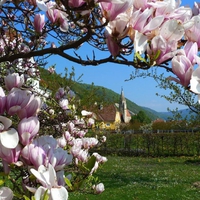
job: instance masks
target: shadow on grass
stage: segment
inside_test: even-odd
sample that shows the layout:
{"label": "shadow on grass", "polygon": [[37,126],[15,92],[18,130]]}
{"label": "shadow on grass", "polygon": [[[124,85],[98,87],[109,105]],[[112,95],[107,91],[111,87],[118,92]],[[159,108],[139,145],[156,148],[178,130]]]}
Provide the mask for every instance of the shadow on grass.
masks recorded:
{"label": "shadow on grass", "polygon": [[[175,180],[166,179],[162,177],[158,177],[156,178],[152,175],[147,173],[147,174],[134,174],[127,175],[127,173],[116,173],[112,174],[108,173],[103,173],[105,174],[102,174],[98,177],[102,180],[104,180],[105,187],[108,189],[117,189],[122,187],[126,187],[127,185],[132,186],[134,185],[138,187],[140,184],[140,187],[144,187],[155,188],[159,185],[171,185],[173,184]],[[183,179],[182,182],[184,182]]]}
{"label": "shadow on grass", "polygon": [[198,165],[200,165],[200,159],[192,159],[191,160],[187,160],[183,163],[187,164]]}

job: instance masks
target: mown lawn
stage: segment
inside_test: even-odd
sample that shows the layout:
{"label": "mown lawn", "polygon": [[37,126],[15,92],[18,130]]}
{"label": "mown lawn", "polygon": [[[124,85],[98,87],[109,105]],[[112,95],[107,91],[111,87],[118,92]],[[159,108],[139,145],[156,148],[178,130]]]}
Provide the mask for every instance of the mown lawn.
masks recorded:
{"label": "mown lawn", "polygon": [[69,200],[139,200],[200,200],[200,157],[177,157],[155,158],[133,157],[127,157],[109,156],[108,161],[98,172],[99,179],[104,183],[106,189],[103,193],[99,195],[85,194],[77,193],[79,192],[70,193]]}

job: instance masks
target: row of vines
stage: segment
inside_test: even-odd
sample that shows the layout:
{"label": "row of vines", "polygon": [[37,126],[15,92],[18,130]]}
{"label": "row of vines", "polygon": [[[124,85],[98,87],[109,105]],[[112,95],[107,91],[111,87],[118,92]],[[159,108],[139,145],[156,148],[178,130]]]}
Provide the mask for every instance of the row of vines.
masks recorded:
{"label": "row of vines", "polygon": [[107,141],[104,145],[99,147],[98,151],[100,151],[104,154],[130,155],[136,156],[140,155],[149,156],[191,156],[200,154],[200,132],[191,133],[185,132],[187,133],[179,133],[163,133],[141,134],[122,134],[106,133]]}

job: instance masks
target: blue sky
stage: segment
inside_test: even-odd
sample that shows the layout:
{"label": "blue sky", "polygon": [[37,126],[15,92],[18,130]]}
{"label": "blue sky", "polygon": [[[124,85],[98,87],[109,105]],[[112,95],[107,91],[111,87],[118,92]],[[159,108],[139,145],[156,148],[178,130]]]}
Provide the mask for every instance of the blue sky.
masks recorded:
{"label": "blue sky", "polygon": [[[163,98],[156,96],[156,93],[163,94],[168,94],[170,91],[165,91],[158,88],[156,82],[151,78],[137,78],[133,80],[129,81],[124,80],[129,79],[130,75],[134,70],[134,68],[123,65],[111,64],[109,63],[97,66],[82,66],[75,63],[69,62],[69,61],[57,56],[52,56],[49,63],[56,64],[56,72],[61,74],[66,66],[69,70],[73,67],[75,68],[75,72],[77,79],[82,73],[83,75],[81,79],[83,83],[89,84],[93,83],[96,85],[105,87],[110,89],[115,92],[120,93],[123,86],[124,93],[126,98],[132,101],[140,106],[148,107],[159,112],[166,112],[168,107],[172,109],[178,108],[181,109],[186,108],[175,103],[171,104]],[[81,49],[83,49],[79,53],[85,55],[85,51],[87,51],[87,55],[92,57],[92,50],[90,51],[84,43]],[[183,0],[182,3],[184,5],[188,5],[192,6],[194,1],[188,0]]]}

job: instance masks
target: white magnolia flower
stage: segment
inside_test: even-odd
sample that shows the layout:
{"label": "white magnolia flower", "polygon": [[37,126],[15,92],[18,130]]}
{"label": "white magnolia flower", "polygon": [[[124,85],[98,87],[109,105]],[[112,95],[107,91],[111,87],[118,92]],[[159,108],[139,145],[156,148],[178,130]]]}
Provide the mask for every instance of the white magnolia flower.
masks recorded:
{"label": "white magnolia flower", "polygon": [[0,200],[12,200],[13,198],[13,193],[11,189],[7,187],[1,187],[0,190]]}
{"label": "white magnolia flower", "polygon": [[82,116],[89,116],[93,114],[94,113],[84,110],[82,110],[81,113]]}
{"label": "white magnolia flower", "polygon": [[[42,185],[35,191],[35,196],[34,194],[35,200],[40,200],[43,195],[45,194],[46,190],[48,190],[47,193],[49,196],[49,200],[67,200],[68,198],[68,192],[65,187],[61,186],[58,185],[58,183],[56,173],[52,165],[50,163],[47,169],[44,165],[40,165],[40,168],[39,166],[38,171],[32,168],[31,170],[30,168],[31,173],[35,176]],[[27,188],[30,190],[31,192],[31,188]]]}
{"label": "white magnolia flower", "polygon": [[12,121],[9,119],[3,116],[0,116],[0,140],[3,146],[10,149],[14,149],[18,144],[19,140],[18,132],[13,128],[8,128],[12,125]]}
{"label": "white magnolia flower", "polygon": [[198,94],[198,100],[200,104],[200,67],[197,68],[197,69],[193,71],[190,82],[190,90],[195,93]]}

